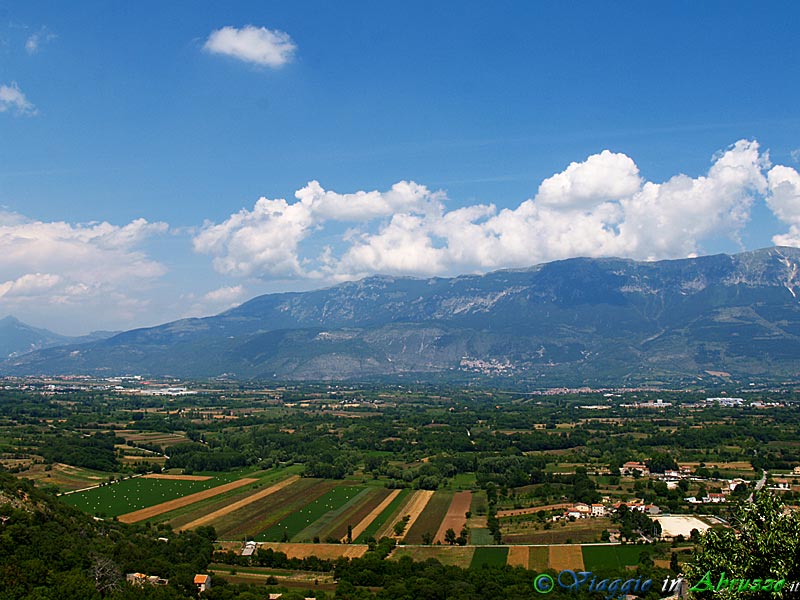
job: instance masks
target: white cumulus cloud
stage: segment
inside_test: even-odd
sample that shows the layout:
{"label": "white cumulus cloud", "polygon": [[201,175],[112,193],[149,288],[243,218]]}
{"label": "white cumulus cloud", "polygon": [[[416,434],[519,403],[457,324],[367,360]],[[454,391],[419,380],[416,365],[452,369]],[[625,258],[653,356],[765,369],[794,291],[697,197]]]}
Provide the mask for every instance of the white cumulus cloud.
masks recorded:
{"label": "white cumulus cloud", "polygon": [[243,286],[239,285],[235,286],[225,286],[211,291],[202,296],[205,301],[216,304],[225,304],[229,305],[234,304],[244,296],[245,290]]}
{"label": "white cumulus cloud", "polygon": [[247,295],[247,291],[245,287],[241,285],[225,286],[210,291],[200,296],[190,292],[182,296],[184,308],[181,312],[181,316],[184,318],[205,316],[211,314],[217,314],[221,312],[238,306]]}
{"label": "white cumulus cloud", "polygon": [[603,202],[630,196],[639,190],[641,183],[638,168],[632,159],[625,155],[604,150],[599,154],[593,155],[581,163],[573,162],[563,171],[550,177],[542,182],[537,193],[537,203],[558,208],[589,208]]}
{"label": "white cumulus cloud", "polygon": [[0,298],[7,297],[24,297],[35,296],[56,287],[61,280],[60,276],[51,274],[33,273],[28,273],[16,279],[0,283]]}
{"label": "white cumulus cloud", "polygon": [[317,267],[307,268],[300,256],[300,244],[329,221],[348,222],[367,222],[380,217],[438,210],[440,194],[432,193],[423,186],[407,182],[396,183],[388,192],[359,192],[352,194],[339,194],[324,190],[315,180],[295,193],[297,202],[288,202],[284,199],[268,199],[263,197],[258,200],[252,210],[242,209],[220,224],[207,223],[193,241],[196,251],[214,256],[214,268],[221,273],[240,276],[305,277],[320,277]]}
{"label": "white cumulus cloud", "polygon": [[768,176],[769,194],[767,198],[767,203],[777,218],[790,226],[789,232],[772,237],[773,244],[779,245],[800,247],[800,174],[794,168],[778,165],[769,170]]}
{"label": "white cumulus cloud", "polygon": [[282,31],[248,25],[241,28],[226,26],[212,32],[204,44],[204,49],[211,53],[227,55],[249,63],[275,68],[280,67],[292,60],[297,47],[290,35]]}
{"label": "white cumulus cloud", "polygon": [[[742,140],[715,156],[707,173],[694,178],[680,173],[663,182],[646,181],[630,156],[605,150],[573,164],[541,182],[536,195],[513,208],[498,210],[493,204],[480,204],[447,210],[445,195],[413,182],[400,182],[386,192],[366,191],[344,194],[324,189],[315,181],[295,193],[296,201],[259,199],[252,210],[243,209],[220,224],[206,223],[194,240],[195,250],[212,256],[215,270],[228,275],[266,278],[286,277],[323,279],[333,281],[356,278],[375,273],[422,275],[443,275],[531,265],[540,262],[578,256],[620,256],[642,259],[685,257],[702,252],[704,241],[725,237],[735,241],[748,222],[753,201],[767,199],[778,215],[792,211],[788,222],[800,224],[796,171],[770,167],[768,156],[755,141]],[[320,234],[337,240],[319,252],[313,242]],[[344,234],[329,233],[336,221],[351,225]]]}
{"label": "white cumulus cloud", "polygon": [[147,305],[147,299],[143,295],[144,290],[166,273],[165,267],[147,256],[139,247],[149,237],[165,233],[169,227],[164,223],[149,223],[141,218],[123,226],[112,225],[106,222],[82,224],[34,221],[13,213],[0,213],[0,313],[14,313],[36,304],[42,311],[48,306],[70,307],[84,313],[94,308],[122,321],[133,317]]}
{"label": "white cumulus cloud", "polygon": [[8,85],[0,85],[0,112],[4,112],[12,110],[19,115],[35,115],[37,111],[35,106],[29,101],[19,87],[15,81]]}

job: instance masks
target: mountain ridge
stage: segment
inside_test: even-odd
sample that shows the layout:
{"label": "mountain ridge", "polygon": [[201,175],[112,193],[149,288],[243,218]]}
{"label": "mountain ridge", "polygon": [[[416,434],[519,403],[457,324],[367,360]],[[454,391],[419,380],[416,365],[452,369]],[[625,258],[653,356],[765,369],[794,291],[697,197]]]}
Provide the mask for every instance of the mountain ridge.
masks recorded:
{"label": "mountain ridge", "polygon": [[0,367],[4,374],[134,374],[212,377],[227,374],[246,379],[331,380],[383,377],[453,378],[459,380],[510,378],[533,385],[636,383],[666,381],[700,381],[712,372],[773,381],[792,380],[800,370],[800,249],[777,247],[731,255],[723,254],[675,260],[645,262],[616,258],[576,258],[478,275],[421,279],[380,275],[308,292],[289,292],[259,296],[223,313],[124,332],[99,342],[41,350],[5,361]]}
{"label": "mountain ridge", "polygon": [[0,319],[0,357],[12,357],[40,349],[70,344],[77,344],[109,338],[118,332],[95,331],[83,336],[69,336],[58,334],[47,329],[34,327],[21,321],[12,315]]}

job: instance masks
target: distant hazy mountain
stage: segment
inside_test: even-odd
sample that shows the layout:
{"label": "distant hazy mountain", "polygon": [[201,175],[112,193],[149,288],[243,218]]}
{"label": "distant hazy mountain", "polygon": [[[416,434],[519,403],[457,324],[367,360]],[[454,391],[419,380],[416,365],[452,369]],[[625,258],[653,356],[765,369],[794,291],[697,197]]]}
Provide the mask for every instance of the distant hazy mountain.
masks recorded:
{"label": "distant hazy mountain", "polygon": [[360,379],[385,376],[466,380],[489,377],[535,385],[585,384],[602,385],[694,381],[716,377],[774,381],[800,378],[800,248],[773,248],[746,253],[654,262],[613,259],[570,259],[519,270],[500,271],[481,276],[423,279],[378,276],[313,292],[264,295],[214,317],[182,320],[156,327],[125,332],[105,340],[84,345],[47,349],[7,360],[0,369],[4,373],[25,374],[48,373],[140,374],[208,377],[227,374],[242,378],[313,379]]}
{"label": "distant hazy mountain", "polygon": [[11,357],[44,348],[68,344],[76,344],[100,340],[113,336],[116,332],[94,332],[86,336],[74,337],[60,335],[45,329],[36,328],[26,324],[11,316],[0,319],[0,358]]}

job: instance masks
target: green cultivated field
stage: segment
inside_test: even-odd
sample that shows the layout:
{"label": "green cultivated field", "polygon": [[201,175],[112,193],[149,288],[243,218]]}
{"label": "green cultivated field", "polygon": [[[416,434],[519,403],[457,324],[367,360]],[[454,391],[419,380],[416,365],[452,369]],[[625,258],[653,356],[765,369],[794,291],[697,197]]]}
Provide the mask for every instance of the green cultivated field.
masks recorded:
{"label": "green cultivated field", "polygon": [[405,500],[410,492],[410,489],[403,489],[398,495],[387,507],[364,531],[354,542],[363,544],[368,537],[374,537],[378,530],[385,525],[387,521],[391,518]]}
{"label": "green cultivated field", "polygon": [[339,509],[363,490],[359,487],[340,486],[333,489],[323,496],[306,505],[301,509],[292,513],[254,538],[258,541],[281,541],[286,535],[291,540],[307,527],[329,512]]}
{"label": "green cultivated field", "polygon": [[477,547],[475,551],[469,568],[478,568],[485,564],[489,566],[503,566],[507,564],[508,547]]}
{"label": "green cultivated field", "polygon": [[404,556],[408,556],[419,563],[429,559],[434,559],[445,565],[457,566],[463,568],[469,568],[473,558],[475,548],[468,546],[399,546],[391,555],[390,560],[399,560]]}
{"label": "green cultivated field", "polygon": [[65,495],[61,498],[69,504],[93,515],[117,516],[165,502],[214,487],[245,477],[259,478],[266,472],[248,469],[222,473],[201,473],[212,478],[204,481],[189,481],[135,477],[81,492]]}
{"label": "green cultivated field", "polygon": [[612,546],[601,545],[597,546],[582,546],[582,553],[586,570],[613,569],[622,569],[628,566],[637,565],[639,561],[639,557],[644,548],[640,546],[630,545]]}
{"label": "green cultivated field", "polygon": [[323,540],[331,537],[337,539],[346,539],[348,526],[354,527],[370,514],[389,494],[391,490],[381,487],[369,486],[360,494],[339,511],[338,517],[331,522],[327,527],[319,531],[318,536]]}
{"label": "green cultivated field", "polygon": [[474,545],[490,545],[494,544],[494,539],[489,529],[487,528],[472,528],[470,531],[470,543]]}
{"label": "green cultivated field", "polygon": [[476,477],[475,473],[460,473],[453,476],[450,480],[449,489],[460,490],[471,490],[476,487]]}
{"label": "green cultivated field", "polygon": [[[347,516],[360,506],[368,503],[371,497],[375,495],[377,488],[358,488],[358,493],[348,501],[335,510],[331,510],[303,529],[297,536],[297,541],[303,542],[312,540],[317,537],[324,541],[328,537],[342,538],[346,534],[348,521]],[[334,531],[339,531],[341,535],[333,536]]]}
{"label": "green cultivated field", "polygon": [[204,481],[192,481],[152,479],[137,477],[78,493],[61,496],[64,501],[90,514],[97,514],[113,517],[158,504],[220,485],[229,481],[215,478]]}

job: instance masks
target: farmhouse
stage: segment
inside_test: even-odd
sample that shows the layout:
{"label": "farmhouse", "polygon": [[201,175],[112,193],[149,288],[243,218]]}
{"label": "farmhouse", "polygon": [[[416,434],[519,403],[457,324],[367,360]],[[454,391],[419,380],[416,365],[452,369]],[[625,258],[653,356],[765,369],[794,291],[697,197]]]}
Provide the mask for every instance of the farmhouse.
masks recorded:
{"label": "farmhouse", "polygon": [[646,464],[640,462],[634,461],[630,461],[623,464],[620,468],[620,475],[625,476],[632,476],[636,472],[643,476],[649,476],[650,472]]}
{"label": "farmhouse", "polygon": [[243,550],[242,548],[241,556],[252,556],[255,552],[257,550],[258,546],[257,542],[253,541],[249,541],[245,543]]}
{"label": "farmhouse", "polygon": [[726,499],[724,494],[720,493],[709,493],[708,496],[703,498],[703,503],[718,503],[725,502]]}
{"label": "farmhouse", "polygon": [[146,584],[153,585],[160,585],[167,586],[170,580],[155,576],[150,576],[140,573],[128,573],[126,576],[126,580],[133,585],[137,585],[141,586]]}
{"label": "farmhouse", "polygon": [[588,504],[582,503],[575,503],[564,511],[563,515],[554,517],[553,520],[556,521],[562,518],[582,519],[591,516],[596,516],[594,506],[599,506],[605,508],[601,505],[592,505],[591,508]]}
{"label": "farmhouse", "polygon": [[197,588],[198,592],[201,593],[211,588],[211,576],[207,574],[196,574],[194,578],[194,584]]}
{"label": "farmhouse", "polygon": [[591,509],[591,515],[594,517],[601,517],[605,516],[606,512],[604,504],[592,504]]}

